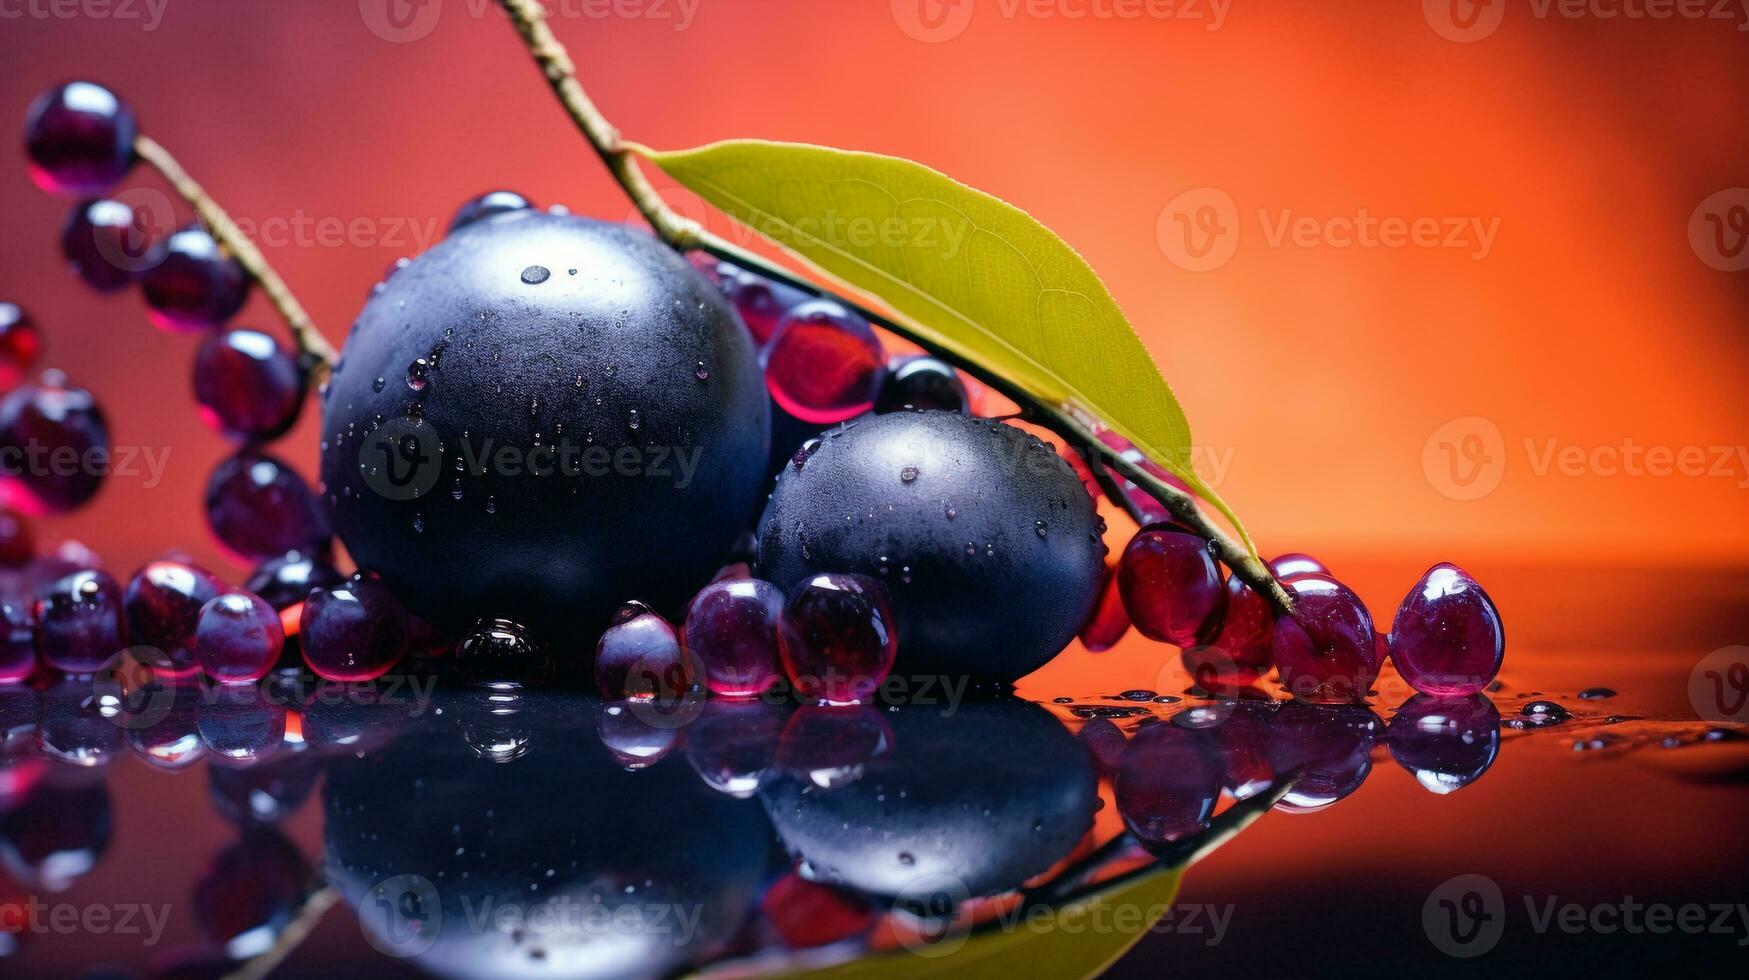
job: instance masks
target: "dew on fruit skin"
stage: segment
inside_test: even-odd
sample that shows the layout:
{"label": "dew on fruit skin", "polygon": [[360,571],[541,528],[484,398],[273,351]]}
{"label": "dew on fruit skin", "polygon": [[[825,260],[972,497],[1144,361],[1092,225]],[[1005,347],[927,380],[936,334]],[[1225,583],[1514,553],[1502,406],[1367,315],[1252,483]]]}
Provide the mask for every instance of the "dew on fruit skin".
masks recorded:
{"label": "dew on fruit skin", "polygon": [[1036,534],[1041,538],[1046,537],[1048,527],[1046,522],[1042,520],[1036,520],[1034,525]]}
{"label": "dew on fruit skin", "polygon": [[485,511],[489,514],[495,514],[497,511],[497,506],[494,497],[490,496],[489,495],[485,503]]}
{"label": "dew on fruit skin", "polygon": [[451,492],[452,498],[457,501],[462,501],[464,494],[464,489],[461,480],[458,478],[454,483]]}
{"label": "dew on fruit skin", "polygon": [[944,506],[946,519],[951,520],[957,518],[958,512],[951,503],[946,503]]}
{"label": "dew on fruit skin", "polygon": [[378,376],[373,380],[372,387],[374,392],[380,393],[386,388],[386,379],[382,376]]}
{"label": "dew on fruit skin", "polygon": [[537,265],[531,265],[523,270],[521,274],[521,281],[526,284],[533,285],[538,285],[547,281],[551,274],[547,268]]}
{"label": "dew on fruit skin", "polygon": [[641,419],[639,411],[635,408],[628,411],[626,424],[628,429],[634,431],[639,430],[641,423]]}
{"label": "dew on fruit skin", "polygon": [[917,467],[913,466],[905,466],[900,473],[900,481],[907,484],[914,482],[919,477],[919,471]]}
{"label": "dew on fruit skin", "polygon": [[693,373],[696,380],[703,382],[708,380],[710,376],[709,370],[705,362],[701,360],[696,362],[695,368]]}

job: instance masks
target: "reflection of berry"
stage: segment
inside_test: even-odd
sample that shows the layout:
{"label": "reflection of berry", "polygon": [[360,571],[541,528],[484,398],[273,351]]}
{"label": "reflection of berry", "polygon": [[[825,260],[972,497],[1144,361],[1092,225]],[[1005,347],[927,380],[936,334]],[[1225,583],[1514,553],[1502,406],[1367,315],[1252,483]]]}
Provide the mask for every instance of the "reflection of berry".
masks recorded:
{"label": "reflection of berry", "polygon": [[127,173],[133,162],[137,123],[131,110],[106,88],[87,81],[74,81],[44,92],[35,99],[28,110],[26,125],[26,147],[31,163],[31,177],[46,191],[71,195],[104,194]]}
{"label": "reflection of berry", "polygon": [[815,948],[865,935],[875,926],[878,915],[866,898],[847,890],[809,881],[791,871],[774,882],[761,899],[760,908],[764,918],[776,931],[786,946],[793,949]]}
{"label": "reflection of berry", "polygon": [[1168,843],[1190,837],[1206,829],[1221,789],[1221,773],[1205,734],[1168,723],[1154,723],[1141,729],[1124,749],[1114,781],[1117,806],[1127,825],[1144,843]]}

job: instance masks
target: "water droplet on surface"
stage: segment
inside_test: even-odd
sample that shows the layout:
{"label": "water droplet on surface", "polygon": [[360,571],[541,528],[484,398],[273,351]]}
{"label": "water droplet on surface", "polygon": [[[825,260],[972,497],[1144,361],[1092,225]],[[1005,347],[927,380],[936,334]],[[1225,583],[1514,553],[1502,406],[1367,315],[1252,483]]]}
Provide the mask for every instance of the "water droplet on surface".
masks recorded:
{"label": "water droplet on surface", "polygon": [[696,363],[693,374],[696,379],[701,382],[709,380],[710,372],[705,362],[701,360]]}
{"label": "water droplet on surface", "polygon": [[908,484],[915,481],[919,475],[919,471],[917,467],[913,466],[905,466],[900,473],[900,478],[902,482]]}
{"label": "water droplet on surface", "polygon": [[636,409],[629,409],[626,424],[628,429],[634,431],[639,430],[641,423],[640,412]]}
{"label": "water droplet on surface", "polygon": [[485,505],[485,509],[488,514],[495,514],[497,510],[494,496],[488,496]]}
{"label": "water droplet on surface", "polygon": [[522,270],[521,279],[525,284],[536,285],[543,283],[550,277],[550,272],[547,268],[537,265],[532,265]]}
{"label": "water droplet on surface", "polygon": [[374,379],[372,386],[374,392],[380,393],[386,388],[386,378],[379,376]]}
{"label": "water droplet on surface", "polygon": [[1035,530],[1038,536],[1042,538],[1047,536],[1047,525],[1045,521],[1041,520],[1035,520]]}
{"label": "water droplet on surface", "polygon": [[1577,696],[1582,700],[1597,700],[1610,698],[1616,696],[1617,692],[1615,690],[1605,687],[1595,687],[1581,691]]}
{"label": "water droplet on surface", "polygon": [[422,391],[428,386],[430,379],[430,362],[424,358],[418,358],[409,365],[406,375],[406,382],[409,388],[415,392]]}

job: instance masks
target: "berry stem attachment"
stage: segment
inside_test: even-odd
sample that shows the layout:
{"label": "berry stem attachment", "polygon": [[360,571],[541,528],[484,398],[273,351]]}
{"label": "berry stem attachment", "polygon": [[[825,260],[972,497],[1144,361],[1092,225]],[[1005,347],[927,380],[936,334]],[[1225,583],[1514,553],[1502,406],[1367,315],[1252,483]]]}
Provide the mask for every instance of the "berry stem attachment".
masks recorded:
{"label": "berry stem attachment", "polygon": [[998,375],[936,346],[913,329],[848,298],[825,289],[744,248],[726,240],[672,210],[637,166],[629,145],[586,96],[565,48],[546,24],[546,12],[537,0],[498,0],[563,106],[660,240],[679,251],[699,249],[814,296],[834,300],[881,327],[908,340],[975,377],[1020,405],[1028,418],[1053,431],[1071,445],[1083,447],[1089,459],[1110,466],[1155,498],[1183,524],[1215,545],[1217,555],[1233,572],[1289,615],[1294,603],[1258,558],[1206,516],[1190,496],[1119,456],[1063,406],[1046,405]]}
{"label": "berry stem attachment", "polygon": [[318,382],[337,360],[338,354],[315,326],[308,314],[251,240],[237,226],[227,213],[187,172],[162,145],[142,134],[135,138],[135,152],[137,157],[159,172],[177,193],[187,202],[210,233],[260,287],[287,325],[311,374],[311,382]]}

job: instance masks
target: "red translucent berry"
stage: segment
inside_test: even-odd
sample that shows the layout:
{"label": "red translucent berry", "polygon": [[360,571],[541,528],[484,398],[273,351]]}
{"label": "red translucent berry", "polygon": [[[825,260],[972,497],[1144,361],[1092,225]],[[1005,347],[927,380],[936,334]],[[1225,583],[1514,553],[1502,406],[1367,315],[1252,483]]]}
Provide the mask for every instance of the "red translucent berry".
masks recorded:
{"label": "red translucent berry", "polygon": [[1288,812],[1310,812],[1324,808],[1355,792],[1364,782],[1372,769],[1371,750],[1385,727],[1371,710],[1361,704],[1321,705],[1293,702],[1283,705],[1270,721],[1271,739],[1270,759],[1273,771],[1284,778],[1297,774],[1293,787],[1277,807]]}
{"label": "red translucent berry", "polygon": [[1480,692],[1494,679],[1503,661],[1505,640],[1501,620],[1490,598],[1474,579],[1453,564],[1441,563],[1432,567],[1406,596],[1396,613],[1389,640],[1391,659],[1406,682],[1420,693],[1444,696],[1463,696]]}
{"label": "red translucent berry", "polygon": [[968,409],[968,399],[965,386],[954,367],[939,359],[925,354],[894,358],[881,381],[874,404],[875,411],[881,413],[908,410],[939,410],[965,413]]}
{"label": "red translucent berry", "polygon": [[299,632],[302,651],[310,668],[321,677],[335,681],[367,681],[384,675],[400,661],[406,649],[406,629],[401,607],[380,580],[370,576],[356,576],[343,585],[314,591],[304,603]]}
{"label": "red translucent berry", "polygon": [[1091,615],[1079,634],[1082,643],[1089,652],[1102,652],[1111,648],[1129,631],[1131,624],[1118,584],[1118,566],[1114,563],[1108,563],[1103,579],[1099,598]]}
{"label": "red translucent berry", "polygon": [[258,566],[247,581],[245,588],[265,601],[277,611],[302,603],[313,589],[330,587],[344,583],[345,577],[327,561],[302,551],[290,551],[283,555],[269,559]]}
{"label": "red translucent berry", "polygon": [[36,602],[34,611],[38,626],[38,652],[45,664],[68,674],[92,674],[124,647],[125,632],[121,586],[102,570],[86,570],[72,573],[45,586]]}
{"label": "red translucent berry", "polygon": [[34,320],[20,307],[12,303],[0,302],[0,390],[8,390],[15,386],[37,363],[41,350],[41,338]]}
{"label": "red translucent berry", "polygon": [[197,331],[220,325],[238,312],[246,300],[250,285],[249,277],[240,264],[223,250],[209,232],[198,226],[190,226],[174,233],[154,251],[149,269],[141,276],[141,286],[154,323],[162,329],[173,332]]}
{"label": "red translucent berry", "polygon": [[795,308],[783,317],[761,357],[768,388],[776,403],[801,421],[828,426],[854,417],[872,408],[884,361],[881,345],[868,323],[835,302],[814,299]]}
{"label": "red translucent berry", "polygon": [[683,651],[677,632],[665,619],[641,602],[629,602],[618,611],[597,644],[594,668],[596,685],[602,697],[610,700],[631,699],[671,701],[682,697],[699,683],[692,664]]}
{"label": "red translucent berry", "polygon": [[1168,525],[1153,525],[1138,532],[1126,547],[1120,563],[1118,583],[1123,603],[1136,630],[1151,639],[1186,647],[1196,644],[1218,625],[1227,597],[1225,583],[1207,541],[1186,530]]}
{"label": "red translucent berry", "polygon": [[791,871],[777,879],[767,890],[760,903],[761,916],[775,930],[785,946],[792,949],[816,948],[864,936],[873,929],[880,915],[865,896],[826,884],[813,882]]}
{"label": "red translucent berry", "polygon": [[1317,574],[1330,575],[1329,569],[1313,556],[1300,553],[1287,553],[1274,558],[1268,563],[1271,570],[1277,579],[1284,580],[1303,574]]}
{"label": "red translucent berry", "polygon": [[116,293],[132,284],[140,272],[150,264],[150,242],[138,226],[135,210],[123,202],[106,199],[85,201],[73,210],[64,227],[61,242],[64,257],[81,280],[100,293]]}
{"label": "red translucent berry", "polygon": [[1130,741],[1122,753],[1113,787],[1119,812],[1132,832],[1145,843],[1167,843],[1191,837],[1207,828],[1221,790],[1221,772],[1204,734],[1169,723],[1157,723],[1144,726]]}
{"label": "red translucent berry", "polygon": [[1218,630],[1206,644],[1184,648],[1181,655],[1185,668],[1194,678],[1199,687],[1212,690],[1247,686],[1272,667],[1272,639],[1274,611],[1268,600],[1236,576],[1231,576],[1226,583],[1227,599]]}
{"label": "red translucent berry", "polygon": [[31,103],[26,118],[26,144],[32,179],[46,191],[71,195],[103,194],[123,178],[133,164],[137,122],[131,110],[107,88],[87,81],[73,81],[44,92]]}
{"label": "red translucent berry", "polygon": [[333,530],[326,510],[301,477],[287,465],[274,457],[245,451],[219,462],[206,487],[205,506],[209,529],[226,548],[246,561],[261,561],[293,551],[320,554],[328,553]]}
{"label": "red translucent berry", "polygon": [[[29,679],[35,671],[37,664],[37,634],[33,608],[30,604],[12,599],[0,600],[0,683],[11,683]],[[5,733],[0,731],[0,744],[5,741]]]}
{"label": "red translucent berry", "polygon": [[[1194,494],[1181,479],[1149,459],[1126,439],[1109,430],[1104,430],[1097,435],[1101,442],[1125,460],[1139,467],[1157,479],[1187,494]],[[1122,499],[1114,499],[1114,503],[1139,512],[1144,525],[1170,521],[1170,512],[1149,493],[1132,481],[1123,478],[1119,487]]]}
{"label": "red translucent berry", "polygon": [[727,262],[721,262],[701,252],[694,263],[717,285],[744,323],[757,346],[764,346],[775,333],[778,323],[788,311],[812,299],[807,293]]}
{"label": "red translucent berry", "polygon": [[546,648],[524,625],[510,620],[495,618],[479,621],[456,647],[456,671],[464,680],[480,686],[513,688],[525,685],[540,685],[550,680],[555,668]]}
{"label": "red translucent berry", "polygon": [[252,593],[233,591],[214,597],[200,611],[193,645],[195,658],[208,676],[222,683],[252,682],[266,675],[278,660],[285,643],[285,635],[277,612],[270,604]]}
{"label": "red translucent berry", "polygon": [[1352,591],[1327,575],[1307,572],[1282,583],[1295,602],[1295,615],[1277,618],[1272,635],[1272,653],[1283,687],[1300,700],[1333,703],[1359,700],[1367,694],[1382,665],[1371,616],[1361,600]]}
{"label": "red translucent berry", "polygon": [[1485,695],[1477,694],[1462,698],[1442,698],[1418,694],[1400,706],[1385,731],[1392,757],[1427,790],[1443,796],[1471,784],[1491,767],[1499,749],[1501,720],[1497,709]]}
{"label": "red translucent berry", "polygon": [[698,593],[690,603],[682,630],[683,645],[699,660],[707,688],[717,695],[740,698],[754,697],[779,679],[778,625],[784,603],[781,591],[770,583],[755,578],[713,582]]}
{"label": "red translucent berry", "polygon": [[479,195],[463,203],[453,216],[448,229],[450,233],[481,220],[500,214],[533,209],[534,205],[522,195],[510,190],[494,190]]}
{"label": "red translucent berry", "polygon": [[148,563],[133,576],[125,590],[123,604],[132,643],[151,646],[164,655],[170,676],[184,676],[196,670],[194,638],[203,607],[225,590],[225,585],[209,571],[185,562],[162,560]]}
{"label": "red translucent berry", "polygon": [[0,568],[21,568],[35,557],[35,535],[32,525],[26,517],[0,507]]}
{"label": "red translucent berry", "polygon": [[886,589],[879,581],[851,574],[819,574],[798,583],[783,608],[779,632],[779,649],[785,672],[802,698],[838,704],[866,701],[889,675],[897,651],[898,635]]}
{"label": "red translucent berry", "polygon": [[871,762],[894,751],[894,735],[880,712],[871,706],[858,704],[803,705],[796,710],[785,725],[777,750],[776,761],[779,771],[823,789],[835,789],[859,780]]}
{"label": "red translucent berry", "polygon": [[4,488],[10,502],[33,513],[61,513],[78,508],[93,498],[101,487],[110,462],[109,432],[103,411],[89,391],[70,385],[64,375],[49,370],[35,383],[23,385],[0,400],[0,476],[9,477]]}
{"label": "red translucent berry", "polygon": [[269,335],[254,330],[234,329],[206,337],[196,354],[193,379],[194,392],[204,420],[213,429],[237,441],[248,443],[267,441],[282,435],[296,420],[305,396],[304,375],[294,354]]}

